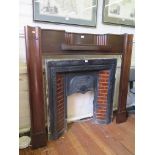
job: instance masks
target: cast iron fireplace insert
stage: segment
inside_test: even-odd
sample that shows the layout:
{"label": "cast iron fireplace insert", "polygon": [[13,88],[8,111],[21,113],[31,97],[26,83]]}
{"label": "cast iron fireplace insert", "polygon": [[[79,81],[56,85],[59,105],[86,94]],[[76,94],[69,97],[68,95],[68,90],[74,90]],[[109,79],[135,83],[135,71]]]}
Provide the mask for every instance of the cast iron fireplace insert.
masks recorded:
{"label": "cast iron fireplace insert", "polygon": [[49,110],[48,131],[49,139],[56,139],[62,135],[67,128],[67,96],[76,93],[85,93],[88,91],[94,91],[93,112],[93,122],[100,124],[109,124],[112,120],[112,115],[113,99],[115,80],[115,75],[117,59],[96,59],[92,60],[57,60],[59,61],[46,60],[45,67],[46,65],[46,71],[48,87],[48,112]]}

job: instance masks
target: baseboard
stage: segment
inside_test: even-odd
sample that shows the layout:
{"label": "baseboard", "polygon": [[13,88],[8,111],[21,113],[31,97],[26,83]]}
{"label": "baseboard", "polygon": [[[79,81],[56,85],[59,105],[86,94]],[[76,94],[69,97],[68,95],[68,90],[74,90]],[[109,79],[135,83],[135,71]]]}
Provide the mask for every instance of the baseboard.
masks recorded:
{"label": "baseboard", "polygon": [[29,132],[30,132],[30,128],[21,128],[23,129],[19,129],[19,134],[23,134]]}
{"label": "baseboard", "polygon": [[128,106],[127,111],[129,114],[134,113],[135,113],[135,106],[134,105],[129,107]]}
{"label": "baseboard", "polygon": [[19,133],[19,137],[26,136],[32,137],[31,136],[30,131],[31,130]]}

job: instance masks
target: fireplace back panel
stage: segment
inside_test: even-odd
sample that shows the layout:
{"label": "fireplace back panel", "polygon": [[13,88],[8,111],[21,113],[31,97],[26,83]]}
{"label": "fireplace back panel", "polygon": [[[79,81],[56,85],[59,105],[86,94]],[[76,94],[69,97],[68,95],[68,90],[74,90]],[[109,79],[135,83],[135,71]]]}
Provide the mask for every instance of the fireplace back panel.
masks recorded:
{"label": "fireplace back panel", "polygon": [[49,108],[49,113],[50,123],[48,129],[49,139],[56,139],[62,135],[66,131],[67,127],[67,96],[68,96],[74,93],[85,93],[89,91],[94,91],[93,112],[93,121],[100,124],[109,124],[112,120],[112,112],[113,96],[115,80],[115,75],[116,65],[117,59],[101,59],[97,60],[72,60],[58,61],[46,60],[46,69],[48,80]]}

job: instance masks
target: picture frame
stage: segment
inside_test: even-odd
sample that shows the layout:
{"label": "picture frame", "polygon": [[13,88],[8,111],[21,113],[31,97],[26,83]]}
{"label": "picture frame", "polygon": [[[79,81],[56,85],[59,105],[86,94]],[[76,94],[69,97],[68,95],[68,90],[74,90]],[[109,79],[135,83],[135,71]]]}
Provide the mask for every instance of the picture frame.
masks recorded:
{"label": "picture frame", "polygon": [[99,0],[33,0],[33,19],[34,21],[47,22],[55,23],[68,24],[78,25],[85,26],[89,26],[96,27],[97,15],[97,1]]}
{"label": "picture frame", "polygon": [[106,23],[116,24],[129,26],[134,27],[135,25],[135,9],[134,0],[105,0],[105,2],[103,8],[103,22]]}

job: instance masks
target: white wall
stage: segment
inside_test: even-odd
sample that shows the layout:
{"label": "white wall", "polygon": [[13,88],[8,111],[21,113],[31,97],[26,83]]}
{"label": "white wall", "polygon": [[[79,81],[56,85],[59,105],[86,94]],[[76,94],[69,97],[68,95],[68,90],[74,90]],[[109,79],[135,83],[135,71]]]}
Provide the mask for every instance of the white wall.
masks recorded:
{"label": "white wall", "polygon": [[[20,0],[20,12],[19,17],[20,21],[19,38],[19,45],[20,43],[19,52],[20,72],[26,72],[25,63],[26,63],[25,52],[24,28],[25,25],[35,26],[39,26],[42,28],[65,30],[69,32],[90,33],[99,33],[97,34],[112,33],[118,34],[129,33],[134,34],[135,29],[133,28],[121,26],[110,25],[106,25],[102,23],[102,14],[103,0],[98,0],[97,24],[96,28],[80,26],[67,25],[63,24],[44,23],[38,22],[34,22],[32,16],[33,18],[32,9],[32,0]],[[88,116],[93,113],[92,112],[91,105],[92,107],[92,96],[94,96],[90,93],[86,93],[84,96],[80,94],[77,94],[70,97],[68,99],[70,109],[68,109],[68,112],[69,120],[76,118],[80,117],[79,116],[77,112],[80,112],[81,109],[85,109],[85,111],[83,110],[81,111],[83,116]],[[24,98],[28,97],[28,93],[23,95],[21,91],[19,103],[20,103],[19,109],[20,111],[20,129],[23,129],[31,127],[30,126],[29,104],[29,103],[24,100]],[[116,82],[116,90],[114,102],[117,103],[117,96],[119,80],[120,70],[119,68],[121,59],[120,56],[116,56],[119,62],[117,67]],[[131,66],[133,67],[135,66],[134,61],[134,51],[133,49],[132,61]],[[77,103],[77,99],[73,104],[73,100],[75,100],[75,98],[80,98],[79,103]],[[20,88],[21,86],[20,92],[22,89],[22,84],[20,81]],[[75,106],[77,110],[75,112]],[[88,108],[86,109],[85,104]]]}
{"label": "white wall", "polygon": [[60,24],[55,24],[42,22],[34,22],[32,16],[33,18],[32,0],[20,0],[20,21],[19,31],[20,45],[20,62],[25,62],[25,48],[24,43],[25,45],[24,38],[24,26],[27,25],[35,26],[39,26],[42,28],[57,29],[61,30],[65,30],[69,32],[89,33],[99,33],[97,34],[112,33],[118,34],[129,33],[134,34],[134,28],[121,26],[110,25],[106,25],[102,23],[102,12],[103,0],[98,0],[98,5],[97,20],[97,24],[96,28],[80,26],[76,26]]}

